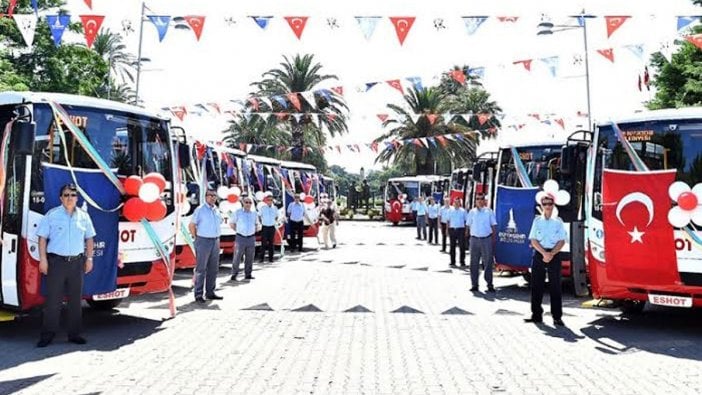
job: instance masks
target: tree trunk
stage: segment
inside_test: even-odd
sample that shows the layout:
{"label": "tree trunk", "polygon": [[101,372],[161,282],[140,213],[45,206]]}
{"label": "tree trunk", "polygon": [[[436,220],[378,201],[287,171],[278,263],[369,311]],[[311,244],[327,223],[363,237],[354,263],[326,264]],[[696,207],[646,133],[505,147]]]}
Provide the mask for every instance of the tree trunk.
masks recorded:
{"label": "tree trunk", "polygon": [[434,164],[435,160],[433,155],[431,151],[427,150],[423,161],[421,161],[421,158],[418,158],[416,165],[416,171],[417,175],[430,175],[435,174]]}
{"label": "tree trunk", "polygon": [[293,161],[301,162],[303,157],[304,149],[304,140],[303,127],[299,124],[293,123],[292,128],[292,144],[291,157]]}

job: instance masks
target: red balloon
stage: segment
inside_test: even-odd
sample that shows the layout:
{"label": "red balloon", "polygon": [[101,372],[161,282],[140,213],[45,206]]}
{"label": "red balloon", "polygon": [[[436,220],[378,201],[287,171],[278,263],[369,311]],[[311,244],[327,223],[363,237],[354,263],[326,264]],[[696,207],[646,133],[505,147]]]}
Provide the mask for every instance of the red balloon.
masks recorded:
{"label": "red balloon", "polygon": [[304,200],[304,202],[310,204],[314,203],[314,197],[310,195],[307,195]]}
{"label": "red balloon", "polygon": [[126,219],[132,222],[137,222],[146,217],[146,213],[147,207],[146,203],[137,197],[133,197],[128,200],[123,207],[123,214]]}
{"label": "red balloon", "polygon": [[681,209],[688,211],[693,210],[698,207],[698,200],[696,195],[692,192],[688,191],[689,192],[684,192],[678,197],[677,202]]}
{"label": "red balloon", "polygon": [[146,219],[150,221],[157,221],[162,219],[166,216],[167,210],[165,203],[160,199],[150,203],[146,203]]}
{"label": "red balloon", "polygon": [[239,199],[239,196],[234,194],[229,194],[227,197],[228,202],[232,203],[236,203]]}
{"label": "red balloon", "polygon": [[161,174],[159,173],[153,172],[148,174],[143,178],[144,183],[153,183],[157,185],[159,189],[159,193],[163,193],[165,189],[166,185],[166,181],[165,177]]}
{"label": "red balloon", "polygon": [[143,183],[141,177],[133,175],[127,178],[124,182],[124,186],[127,196],[137,196],[139,190]]}

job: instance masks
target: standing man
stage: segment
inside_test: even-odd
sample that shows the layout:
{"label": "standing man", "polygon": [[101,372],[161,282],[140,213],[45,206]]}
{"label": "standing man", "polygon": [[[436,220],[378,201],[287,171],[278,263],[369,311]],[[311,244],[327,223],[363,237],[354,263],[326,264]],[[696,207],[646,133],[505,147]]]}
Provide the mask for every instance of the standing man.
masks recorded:
{"label": "standing man", "polygon": [[321,230],[323,242],[327,250],[329,247],[329,242],[331,238],[332,248],[336,248],[337,242],[335,235],[335,229],[338,224],[338,220],[339,216],[335,209],[331,200],[326,202],[325,207],[321,210],[320,215],[320,221],[322,225]]}
{"label": "standing man", "polygon": [[460,253],[459,259],[461,267],[465,267],[465,232],[466,214],[465,210],[462,206],[462,201],[459,197],[454,200],[454,207],[448,212],[448,222],[450,242],[450,266],[455,267],[456,260],[455,253],[456,247],[458,244]]}
{"label": "standing man", "polygon": [[245,258],[245,280],[251,280],[255,278],[252,276],[253,260],[255,252],[255,234],[260,228],[260,224],[258,220],[258,215],[253,208],[253,199],[249,196],[245,196],[242,201],[243,207],[234,212],[229,220],[230,227],[235,231],[236,252],[232,264],[232,273],[231,280],[236,281],[242,256]]}
{"label": "standing man", "polygon": [[265,260],[266,253],[268,253],[268,258],[269,262],[274,262],[274,240],[279,212],[278,208],[273,203],[273,196],[271,192],[265,192],[264,197],[264,202],[265,204],[260,207],[259,217],[262,225],[261,238],[261,263]]}
{"label": "standing man", "polygon": [[470,291],[474,292],[478,291],[480,268],[480,263],[481,259],[485,271],[484,275],[487,286],[487,292],[495,292],[493,284],[493,265],[494,259],[493,250],[493,246],[496,240],[496,217],[494,211],[486,206],[486,202],[485,195],[477,192],[475,200],[476,205],[467,215],[466,222],[467,230],[470,236],[470,268],[472,284]]}
{"label": "standing man", "polygon": [[199,303],[204,303],[203,292],[204,287],[206,290],[205,294],[208,299],[215,300],[220,300],[224,298],[215,294],[216,280],[219,267],[220,242],[221,226],[223,219],[217,205],[217,195],[216,191],[212,189],[207,189],[205,196],[205,203],[200,205],[193,213],[189,226],[189,230],[194,240],[196,259],[194,293],[195,301]]}
{"label": "standing man", "polygon": [[303,249],[304,221],[305,209],[303,204],[300,201],[300,195],[295,195],[294,202],[290,203],[287,208],[287,215],[291,225],[291,231],[290,240],[291,250],[297,248],[300,253]]}
{"label": "standing man", "polygon": [[43,312],[43,321],[40,339],[36,347],[45,347],[50,344],[59,328],[60,312],[65,290],[68,302],[67,331],[69,341],[76,344],[85,344],[86,340],[80,336],[82,317],[81,301],[84,275],[93,270],[93,238],[96,234],[93,224],[87,212],[77,207],[77,187],[73,184],[65,184],[59,191],[61,205],[48,211],[41,221],[37,233],[39,238],[40,272],[46,276],[46,299]]}
{"label": "standing man", "polygon": [[441,228],[441,232],[442,244],[441,252],[446,252],[446,242],[448,235],[448,227],[449,213],[451,209],[450,202],[450,198],[444,198],[444,206],[442,206],[439,212],[439,220]]}
{"label": "standing man", "polygon": [[434,202],[434,198],[429,196],[427,207],[427,216],[429,231],[428,244],[438,244],[438,220],[440,208],[439,204]]}
{"label": "standing man", "polygon": [[554,199],[548,195],[541,198],[542,214],[534,219],[529,235],[534,252],[531,271],[531,318],[525,319],[525,322],[541,323],[543,314],[542,302],[544,290],[546,273],[548,270],[551,311],[554,324],[558,326],[563,326],[562,315],[561,272],[561,258],[559,253],[565,244],[566,232],[563,222],[557,217],[553,218]]}
{"label": "standing man", "polygon": [[416,215],[417,239],[423,240],[427,240],[426,220],[427,210],[427,206],[424,201],[424,197],[420,195],[417,200],[415,208],[416,210]]}

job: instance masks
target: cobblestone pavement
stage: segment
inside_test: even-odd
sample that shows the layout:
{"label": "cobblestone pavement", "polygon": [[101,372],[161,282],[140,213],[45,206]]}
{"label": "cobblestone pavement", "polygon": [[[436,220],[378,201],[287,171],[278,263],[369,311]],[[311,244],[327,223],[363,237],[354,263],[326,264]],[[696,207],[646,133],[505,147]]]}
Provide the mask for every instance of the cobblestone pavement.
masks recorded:
{"label": "cobblestone pavement", "polygon": [[528,315],[528,289],[521,277],[496,276],[497,295],[470,294],[468,271],[448,268],[448,255],[415,239],[414,229],[375,222],[343,222],[339,228],[339,248],[317,251],[317,242],[305,239],[309,252],[288,255],[274,264],[256,265],[253,282],[230,283],[229,259],[223,259],[218,293],[226,299],[201,306],[193,303],[189,273],[178,273],[175,288],[179,313],[174,320],[162,320],[168,313],[165,294],[137,297],[110,314],[85,310],[84,318],[87,346],[74,346],[61,337],[45,350],[35,348],[40,320],[35,316],[0,325],[0,393],[57,394],[80,393],[151,393],[155,394],[224,393],[599,393],[633,394],[648,393],[702,393],[700,369],[702,315],[696,311],[649,308],[640,316],[623,317],[616,310],[581,308],[582,299],[564,298],[566,328],[554,328],[548,316],[543,326],[522,323]]}

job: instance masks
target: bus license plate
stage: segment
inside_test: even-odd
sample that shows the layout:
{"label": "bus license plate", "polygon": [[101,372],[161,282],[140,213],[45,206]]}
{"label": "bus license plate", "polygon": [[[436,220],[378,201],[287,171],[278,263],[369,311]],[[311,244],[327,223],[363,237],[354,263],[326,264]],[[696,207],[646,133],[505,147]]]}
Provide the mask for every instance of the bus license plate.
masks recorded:
{"label": "bus license plate", "polygon": [[106,293],[94,295],[92,297],[93,300],[105,300],[120,299],[125,298],[129,296],[129,288],[121,288],[114,291]]}
{"label": "bus license plate", "polygon": [[692,297],[687,297],[666,295],[650,294],[649,293],[648,298],[650,303],[657,305],[676,307],[680,307],[691,308],[693,303],[692,302]]}

